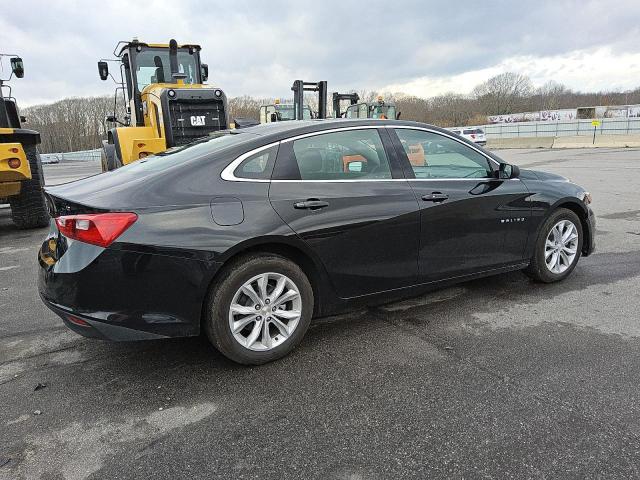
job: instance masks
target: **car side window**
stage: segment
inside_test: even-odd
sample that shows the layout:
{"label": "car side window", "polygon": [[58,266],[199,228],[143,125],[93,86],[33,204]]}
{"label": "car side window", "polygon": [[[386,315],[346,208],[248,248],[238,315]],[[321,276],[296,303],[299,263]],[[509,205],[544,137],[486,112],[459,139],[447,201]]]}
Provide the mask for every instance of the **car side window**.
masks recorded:
{"label": "car side window", "polygon": [[239,164],[234,171],[234,176],[238,178],[253,179],[270,179],[272,172],[275,159],[278,149],[276,145],[267,149],[258,152],[248,157]]}
{"label": "car side window", "polygon": [[316,135],[293,141],[293,152],[302,180],[339,180],[362,179],[392,179],[390,166],[379,133],[375,128],[350,130]]}
{"label": "car side window", "polygon": [[492,176],[492,170],[488,159],[483,154],[464,144],[451,138],[438,133],[409,129],[394,129],[403,147],[416,178],[486,178]]}

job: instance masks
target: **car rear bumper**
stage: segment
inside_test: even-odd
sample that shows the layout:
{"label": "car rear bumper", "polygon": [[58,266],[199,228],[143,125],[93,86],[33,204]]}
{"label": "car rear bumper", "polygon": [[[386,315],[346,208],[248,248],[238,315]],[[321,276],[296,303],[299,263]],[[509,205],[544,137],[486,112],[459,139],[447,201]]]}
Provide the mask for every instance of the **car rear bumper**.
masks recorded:
{"label": "car rear bumper", "polygon": [[[59,259],[51,258],[52,238],[48,238],[41,247],[38,281],[39,292],[44,304],[57,314],[71,330],[85,336],[120,341],[199,335],[203,303],[210,282],[218,267],[218,263],[194,258],[193,252],[171,255],[166,252],[150,253],[138,250],[151,247],[116,245],[106,249],[73,241],[62,248],[65,252]],[[62,237],[57,242],[67,243],[66,238]],[[60,250],[56,244],[54,250]]]}
{"label": "car rear bumper", "polygon": [[88,338],[94,338],[113,341],[125,341],[148,340],[164,338],[169,338],[171,335],[163,335],[140,330],[133,329],[122,325],[117,325],[112,322],[105,321],[74,312],[73,309],[68,308],[52,303],[42,296],[41,298],[45,305],[60,317],[65,325],[74,332]]}

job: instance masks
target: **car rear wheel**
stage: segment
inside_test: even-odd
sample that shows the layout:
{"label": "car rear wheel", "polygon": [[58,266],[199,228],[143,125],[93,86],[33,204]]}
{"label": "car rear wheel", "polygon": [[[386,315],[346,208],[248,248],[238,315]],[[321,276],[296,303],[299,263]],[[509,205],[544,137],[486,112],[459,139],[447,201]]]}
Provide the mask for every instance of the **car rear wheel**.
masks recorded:
{"label": "car rear wheel", "polygon": [[571,274],[581,255],[583,236],[581,222],[577,215],[571,210],[560,208],[551,214],[541,227],[536,243],[533,257],[529,266],[525,271],[532,279],[546,283],[550,283],[562,280]]}
{"label": "car rear wheel", "polygon": [[285,356],[301,341],[310,323],[313,311],[314,300],[313,291],[307,277],[296,264],[280,256],[268,254],[244,257],[230,266],[221,277],[220,283],[213,288],[209,297],[205,327],[208,336],[214,347],[231,360],[244,364],[262,364]]}

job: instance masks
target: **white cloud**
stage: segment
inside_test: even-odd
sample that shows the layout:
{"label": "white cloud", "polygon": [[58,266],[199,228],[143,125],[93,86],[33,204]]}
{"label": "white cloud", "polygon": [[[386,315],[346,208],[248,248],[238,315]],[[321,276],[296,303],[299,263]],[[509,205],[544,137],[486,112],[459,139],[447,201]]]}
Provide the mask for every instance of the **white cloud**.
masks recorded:
{"label": "white cloud", "polygon": [[609,47],[588,50],[578,50],[559,55],[538,57],[532,56],[518,56],[506,59],[493,66],[465,72],[457,75],[433,77],[425,76],[407,82],[379,85],[380,90],[390,92],[401,92],[422,97],[431,97],[450,92],[468,94],[478,84],[497,74],[510,71],[528,75],[535,86],[540,86],[549,80],[553,80],[575,90],[582,91],[590,91],[613,90],[622,91],[640,87],[640,53],[615,53]]}
{"label": "white cloud", "polygon": [[636,0],[617,0],[615,9],[600,0],[537,0],[532,9],[510,0],[494,0],[472,9],[460,3],[437,0],[325,0],[301,5],[292,0],[236,0],[232,2],[154,0],[153,7],[124,0],[56,0],[2,0],[6,15],[0,17],[0,44],[2,51],[21,54],[25,61],[26,77],[11,84],[22,106],[74,96],[113,94],[114,84],[98,80],[96,61],[109,55],[117,41],[137,37],[146,42],[167,42],[169,38],[203,45],[202,58],[209,65],[211,81],[233,96],[246,94],[261,97],[290,96],[291,81],[300,78],[312,81],[327,80],[332,91],[384,89],[430,96],[448,91],[468,92],[478,83],[501,71],[514,70],[530,75],[538,85],[552,78],[575,89],[630,88],[640,85],[636,44],[640,28],[640,3]]}

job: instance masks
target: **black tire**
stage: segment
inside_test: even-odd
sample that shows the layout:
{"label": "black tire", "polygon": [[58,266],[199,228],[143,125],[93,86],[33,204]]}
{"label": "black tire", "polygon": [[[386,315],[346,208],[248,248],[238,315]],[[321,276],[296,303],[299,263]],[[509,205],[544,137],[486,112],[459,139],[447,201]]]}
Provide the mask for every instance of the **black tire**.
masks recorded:
{"label": "black tire", "polygon": [[[283,257],[273,254],[253,254],[242,257],[235,261],[225,269],[219,277],[219,283],[213,286],[208,297],[204,319],[204,327],[209,340],[218,351],[231,360],[241,364],[250,365],[260,365],[284,357],[298,345],[304,336],[309,326],[313,314],[314,298],[312,287],[307,277],[298,265]],[[279,345],[267,351],[254,351],[243,346],[234,338],[229,325],[229,313],[231,302],[235,294],[245,282],[255,276],[267,272],[271,272],[283,274],[293,281],[299,290],[302,302],[301,317],[297,326],[292,335]]]}
{"label": "black tire", "polygon": [[117,152],[114,144],[110,144],[105,141],[103,144],[103,148],[101,154],[101,164],[103,172],[115,170],[117,168],[121,166],[121,165],[117,156]]}
{"label": "black tire", "polygon": [[[546,283],[551,283],[563,280],[571,274],[576,266],[581,255],[583,240],[583,233],[581,221],[577,215],[573,211],[563,208],[559,208],[553,212],[544,222],[541,227],[534,248],[534,253],[529,265],[523,272],[536,281]],[[577,252],[570,266],[563,273],[553,273],[547,266],[545,260],[545,242],[552,228],[562,220],[570,220],[576,227],[578,234]]]}
{"label": "black tire", "polygon": [[49,224],[49,216],[47,210],[44,194],[42,188],[44,185],[44,177],[40,158],[37,152],[36,145],[23,145],[24,150],[30,166],[32,179],[21,182],[21,188],[20,193],[9,198],[13,223],[20,229],[25,229],[45,227]]}

